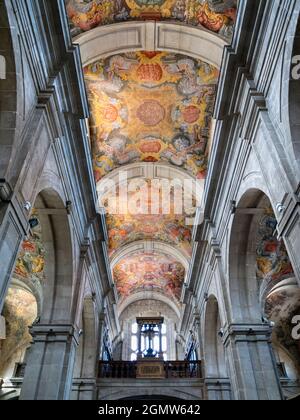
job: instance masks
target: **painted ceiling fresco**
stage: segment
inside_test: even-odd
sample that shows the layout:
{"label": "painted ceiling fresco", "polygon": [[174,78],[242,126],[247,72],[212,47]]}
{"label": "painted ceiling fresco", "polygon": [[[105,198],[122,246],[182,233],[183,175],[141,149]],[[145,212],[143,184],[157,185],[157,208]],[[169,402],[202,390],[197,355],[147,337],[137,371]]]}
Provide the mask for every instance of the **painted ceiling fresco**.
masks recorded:
{"label": "painted ceiling fresco", "polygon": [[72,33],[74,36],[102,25],[109,24],[131,20],[163,20],[178,21],[190,25],[203,27],[208,30],[218,34],[226,39],[230,40],[232,36],[236,19],[237,9],[237,0],[113,0],[66,0],[67,10],[70,22]]}
{"label": "painted ceiling fresco", "polygon": [[[163,197],[161,183],[155,191],[150,180],[144,180],[147,187],[146,193],[142,198],[142,203],[138,202],[141,197],[140,191],[127,191],[127,203],[140,203],[141,207],[141,214],[127,212],[126,214],[114,213],[107,211],[107,222],[109,238],[109,252],[111,257],[116,250],[126,245],[139,241],[149,240],[163,242],[174,246],[183,252],[187,257],[191,256],[192,250],[191,244],[192,234],[192,226],[186,222],[195,215],[196,202],[191,197],[191,207],[189,212],[185,211],[181,212],[176,207],[176,194],[174,191],[174,187],[170,188],[169,203],[166,210],[163,206]],[[103,196],[102,202],[104,209],[109,207],[107,196]],[[120,205],[120,195],[118,189],[114,196]]]}
{"label": "painted ceiling fresco", "polygon": [[[165,52],[134,52],[113,56],[96,62],[84,68],[85,77],[91,112],[90,129],[95,179],[99,185],[115,169],[126,169],[127,165],[134,163],[164,163],[170,167],[182,169],[194,179],[205,180],[207,170],[211,124],[219,73],[217,69],[203,62],[182,55]],[[133,212],[128,209],[124,211],[107,212],[107,223],[109,239],[109,253],[111,257],[124,246],[139,241],[157,241],[174,246],[189,258],[192,252],[192,224],[187,221],[194,217],[196,206],[192,199],[190,208],[179,211],[173,207],[177,202],[174,190],[170,189],[170,208],[166,213],[162,208],[161,190],[155,198],[150,193],[140,201],[143,208],[148,207],[149,211]],[[160,277],[157,262],[156,269],[149,273],[148,280],[137,273],[146,271],[141,256],[135,255],[137,269],[135,273],[117,268],[114,273],[120,296],[124,297],[140,288],[143,283],[145,287],[161,288],[170,296],[178,299],[184,275],[180,284],[176,276],[165,282],[171,275]],[[127,201],[136,201],[137,189],[127,195]],[[155,255],[155,260],[164,260],[174,261],[166,255]],[[149,192],[151,180],[145,180]],[[120,195],[118,189],[115,194],[120,202]],[[178,288],[177,292],[171,293],[172,289]],[[157,211],[152,211],[153,206],[157,206]],[[105,197],[103,206],[106,208]]]}
{"label": "painted ceiling fresco", "polygon": [[34,218],[37,222],[37,226],[31,229],[28,239],[23,242],[17,261],[16,268],[13,276],[22,280],[29,280],[29,278],[31,282],[38,282],[42,283],[44,277],[45,255],[45,251],[42,240],[42,232],[41,225],[36,214],[32,214],[32,218]]}
{"label": "painted ceiling fresco", "polygon": [[[91,113],[90,126],[94,175],[99,188],[108,175],[116,169],[126,170],[129,165],[135,163],[151,164],[156,163],[163,163],[170,167],[183,170],[188,174],[187,178],[202,180],[206,179],[212,118],[219,72],[216,68],[202,61],[178,54],[146,51],[147,52],[132,52],[103,59],[85,67],[84,72]],[[149,195],[140,200],[143,207],[150,207],[149,212],[132,212],[129,208],[125,211],[107,212],[107,224],[109,240],[109,252],[110,258],[124,246],[139,241],[156,241],[174,246],[188,259],[192,252],[192,224],[187,221],[195,216],[196,205],[192,199],[190,208],[179,211],[171,204],[176,202],[175,192],[171,189],[170,198],[171,207],[166,213],[157,202],[161,202],[161,196],[155,197]],[[114,277],[121,299],[138,290],[159,289],[171,298],[179,300],[184,277],[184,268],[171,257],[162,253],[161,255],[132,255],[114,269]],[[136,189],[126,197],[128,201],[135,201]],[[120,202],[120,193],[116,190],[116,196]],[[156,213],[150,209],[157,204]],[[150,180],[144,180],[150,189]]]}
{"label": "painted ceiling fresco", "polygon": [[178,168],[184,169],[199,179],[205,178],[207,169],[208,145],[218,77],[218,70],[210,65],[184,56],[168,53],[142,52],[114,56],[87,66],[84,70],[91,111],[91,119],[90,123],[95,177],[97,181],[113,170],[121,166],[136,162],[165,162]]}
{"label": "painted ceiling fresco", "polygon": [[277,241],[276,232],[277,221],[272,210],[270,208],[261,220],[258,233],[257,256],[257,276],[260,281],[270,282],[277,282],[289,277],[293,276],[293,269],[289,258],[283,241]]}
{"label": "painted ceiling fresco", "polygon": [[114,277],[118,292],[121,298],[126,298],[131,294],[138,291],[160,291],[175,299],[179,300],[185,276],[185,269],[181,264],[173,258],[167,255],[152,253],[138,253],[128,257],[120,262],[114,269]]}

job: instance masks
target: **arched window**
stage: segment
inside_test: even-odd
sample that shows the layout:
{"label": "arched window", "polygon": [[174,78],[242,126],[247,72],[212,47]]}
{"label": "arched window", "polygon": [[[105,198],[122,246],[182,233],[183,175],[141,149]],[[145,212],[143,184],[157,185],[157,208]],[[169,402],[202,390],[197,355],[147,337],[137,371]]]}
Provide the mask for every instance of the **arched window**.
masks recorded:
{"label": "arched window", "polygon": [[[162,351],[162,355],[165,361],[167,358],[168,345],[167,338],[167,327],[165,323],[161,325],[161,331],[156,334],[153,340],[153,349],[158,355],[160,352],[160,337],[161,335]],[[140,335],[138,323],[134,322],[131,327],[130,352],[130,361],[136,361],[138,356],[139,348],[139,333]],[[148,348],[148,344],[146,335],[141,334],[141,348],[143,354]]]}

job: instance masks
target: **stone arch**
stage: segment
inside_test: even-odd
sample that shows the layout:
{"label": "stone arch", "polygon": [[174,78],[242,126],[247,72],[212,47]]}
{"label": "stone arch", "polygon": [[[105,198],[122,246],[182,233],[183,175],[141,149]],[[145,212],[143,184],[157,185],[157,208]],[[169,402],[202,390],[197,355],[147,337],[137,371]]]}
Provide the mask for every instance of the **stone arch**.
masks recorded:
{"label": "stone arch", "polygon": [[260,190],[250,189],[242,196],[235,212],[231,233],[229,248],[229,287],[233,322],[256,322],[260,323],[262,316],[259,303],[256,275],[256,254],[255,245],[250,239],[253,228],[253,211],[245,212],[241,209],[256,209],[264,195]]}
{"label": "stone arch", "polygon": [[172,397],[165,395],[157,395],[153,394],[155,395],[141,395],[130,397],[129,397],[122,399],[123,401],[130,400],[150,401],[155,400],[153,401],[162,400],[181,401],[183,400],[177,397]]}
{"label": "stone arch", "polygon": [[154,296],[147,298],[146,292],[143,297],[141,294],[138,299],[127,306],[120,315],[120,324],[122,325],[123,335],[123,356],[124,360],[130,360],[131,348],[131,331],[132,325],[136,320],[137,317],[144,316],[148,317],[149,316],[161,316],[164,318],[167,329],[167,352],[169,360],[176,360],[176,353],[175,342],[180,318],[173,308],[169,305],[167,301],[157,300]]}
{"label": "stone arch", "polygon": [[[137,178],[155,180],[153,179],[174,181],[175,180],[186,189],[188,193],[192,195],[197,201],[197,205],[200,205],[204,191],[204,180],[195,180],[195,178],[182,169],[173,167],[169,164],[163,162],[153,163],[148,163],[140,162],[126,165],[120,167],[107,174],[97,185],[97,190],[100,202],[104,194],[113,191],[115,187],[125,185],[129,182]],[[123,177],[124,173],[126,176],[124,180]]]}
{"label": "stone arch", "polygon": [[293,276],[288,278],[284,278],[280,281],[275,283],[273,287],[269,287],[264,297],[263,303],[264,317],[273,323],[272,338],[272,345],[275,355],[281,379],[297,382],[299,387],[300,373],[300,354],[299,341],[293,339],[292,331],[293,327],[292,319],[299,314],[300,306],[300,289],[296,280]]}
{"label": "stone arch", "polygon": [[39,218],[42,227],[46,261],[45,262],[45,275],[46,279],[43,292],[44,294],[44,304],[40,322],[49,324],[54,323],[62,324],[70,322],[72,301],[73,277],[73,251],[72,236],[70,227],[69,218],[65,203],[58,193],[53,189],[49,188],[41,191],[37,196],[34,206]]}
{"label": "stone arch", "polygon": [[225,352],[221,334],[222,326],[218,302],[215,296],[211,295],[207,302],[205,315],[204,338],[204,356],[205,376],[207,379],[216,378],[227,378],[228,376],[226,365]]}
{"label": "stone arch", "polygon": [[[6,330],[5,338],[1,343],[0,375],[7,380],[15,376],[22,376],[24,362],[27,351],[30,346],[32,339],[28,329],[36,322],[41,319],[44,309],[44,301],[48,300],[45,296],[46,279],[45,272],[45,259],[51,265],[53,259],[50,254],[47,254],[44,246],[43,239],[42,224],[45,229],[48,222],[46,223],[45,215],[39,215],[35,207],[31,212],[29,219],[30,230],[23,242],[17,258],[15,267],[5,301],[2,314],[5,320]],[[42,203],[42,192],[36,200],[36,205],[42,212],[46,211]]]}
{"label": "stone arch", "polygon": [[162,252],[174,258],[180,262],[184,267],[187,274],[189,267],[189,262],[187,257],[180,251],[173,246],[162,242],[154,241],[137,241],[123,247],[118,251],[114,254],[111,260],[111,264],[112,270],[119,262],[119,261],[137,252]]}
{"label": "stone arch", "polygon": [[[286,249],[282,240],[277,240],[277,220],[269,197],[263,192],[257,189],[251,188],[244,193],[236,207],[231,231],[231,235],[229,247],[229,285],[232,313],[233,322],[257,323],[260,324],[264,315],[262,308],[262,300],[270,288],[270,283],[272,287],[285,278],[290,277],[293,272],[287,253]],[[273,253],[260,248],[265,245],[258,243],[267,239],[263,239],[264,229],[268,229],[270,246],[274,248]],[[265,252],[269,252],[269,260]],[[262,226],[262,223],[266,223],[266,225]]]}
{"label": "stone arch", "polygon": [[[79,35],[75,40],[80,46],[83,65],[85,66],[101,58],[110,56],[115,54],[136,51],[167,51],[184,54],[192,57],[200,59],[219,68],[222,60],[223,49],[226,44],[225,40],[214,34],[201,28],[195,28],[182,24],[166,22],[127,22],[99,27],[83,34]],[[103,41],[99,42],[100,37]]]}
{"label": "stone arch", "polygon": [[118,309],[119,311],[120,316],[122,316],[123,312],[131,305],[139,301],[144,300],[152,300],[161,302],[161,303],[166,305],[175,313],[178,318],[180,317],[180,309],[178,305],[172,300],[167,296],[165,294],[154,291],[141,291],[131,295],[122,302],[120,304]]}
{"label": "stone arch", "polygon": [[199,388],[195,387],[194,393],[189,387],[190,392],[185,391],[181,388],[176,388],[172,389],[169,384],[166,386],[160,386],[156,385],[151,388],[150,387],[145,390],[144,386],[137,386],[130,388],[131,387],[120,389],[115,390],[106,385],[103,391],[100,387],[98,395],[98,400],[117,400],[132,399],[135,397],[152,397],[160,395],[171,398],[175,398],[183,400],[200,400],[202,399],[199,393]]}
{"label": "stone arch", "polygon": [[[269,369],[273,376],[274,383],[269,392],[275,389],[279,382],[279,366],[280,358],[276,358],[276,337],[272,317],[266,310],[266,306],[274,307],[274,312],[278,314],[277,300],[281,297],[274,292],[281,282],[289,281],[289,278],[294,277],[293,271],[288,254],[282,239],[278,238],[277,229],[278,220],[274,203],[263,190],[253,187],[253,183],[248,183],[248,189],[244,188],[234,209],[233,221],[230,235],[228,261],[228,285],[230,305],[229,321],[231,325],[229,329],[229,338],[225,337],[226,348],[231,352],[229,342],[235,339],[235,351],[241,345],[236,338],[244,335],[246,346],[251,346],[251,334],[260,336],[265,347],[264,359],[257,358],[262,367],[255,370],[255,375],[261,369]],[[258,381],[248,371],[243,371],[245,362],[241,360],[236,366],[242,373],[244,383]],[[253,363],[256,351],[253,345],[249,351],[251,363]],[[232,381],[236,381],[237,375],[236,371],[231,375]],[[282,398],[281,390],[277,396],[272,398]],[[245,351],[241,347],[238,351]],[[290,333],[288,340],[292,339]],[[272,304],[272,298],[276,299]],[[272,341],[269,339],[272,333]],[[265,367],[269,362],[269,368]],[[258,398],[254,396],[250,398]]]}
{"label": "stone arch", "polygon": [[[77,298],[74,292],[74,279],[75,267],[74,248],[69,209],[60,194],[54,188],[46,188],[39,191],[34,204],[34,211],[37,215],[43,232],[43,243],[45,251],[45,279],[43,287],[43,307],[40,317],[30,330],[33,337],[33,343],[26,355],[26,366],[20,399],[25,400],[31,399],[42,400],[46,397],[54,400],[69,399],[72,381],[76,348],[78,344],[79,329],[75,323],[75,312],[74,308],[77,304]],[[40,386],[41,381],[52,382],[51,386],[46,389]]]}
{"label": "stone arch", "polygon": [[[158,185],[160,195],[164,184],[168,188],[176,190],[182,200],[175,200],[173,195],[169,197],[169,204],[178,210],[178,221],[187,222],[187,227],[190,231],[192,237],[192,231],[191,224],[198,210],[201,213],[203,201],[204,180],[197,180],[181,168],[176,168],[163,162],[155,163],[147,163],[141,162],[122,166],[114,170],[105,176],[102,180],[97,183],[97,189],[101,211],[111,216],[108,219],[108,232],[116,222],[118,218],[119,194],[119,189],[124,187],[123,193],[128,197],[127,206],[130,201],[130,192],[138,191],[136,181],[146,184],[149,188],[147,191],[148,197],[155,197],[151,191],[150,188],[152,181],[155,189]],[[139,226],[139,235],[138,240],[131,241],[127,238],[119,241],[118,245],[119,251],[109,249],[112,265],[114,267],[116,261],[126,252],[136,252],[143,251],[164,253],[172,256],[182,264],[187,274],[189,266],[189,262],[192,252],[191,244],[186,241],[185,243],[172,239],[167,232],[165,240],[161,239],[161,235],[157,235],[153,238],[149,237],[142,232],[141,226]],[[162,219],[168,219],[163,215]]]}
{"label": "stone arch", "polygon": [[[17,259],[16,267],[12,277],[3,312],[9,332],[2,345],[7,354],[6,358],[10,363],[5,371],[1,360],[2,374],[6,372],[5,378],[12,378],[16,373],[14,363],[23,364],[26,359],[25,353],[32,341],[28,329],[33,323],[50,324],[59,324],[63,325],[71,322],[72,293],[73,279],[73,261],[72,240],[66,206],[56,190],[49,188],[44,188],[37,196],[28,222],[36,222],[36,226],[31,225],[30,233],[23,243],[22,248]],[[13,352],[9,349],[13,346],[16,351]]]}

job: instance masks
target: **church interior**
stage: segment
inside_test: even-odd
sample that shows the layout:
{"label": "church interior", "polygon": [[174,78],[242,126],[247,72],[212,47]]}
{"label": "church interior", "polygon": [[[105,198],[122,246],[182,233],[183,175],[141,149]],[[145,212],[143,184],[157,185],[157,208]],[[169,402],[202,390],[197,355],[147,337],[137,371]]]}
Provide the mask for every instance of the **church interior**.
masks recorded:
{"label": "church interior", "polygon": [[300,394],[300,0],[1,0],[0,5],[0,400],[179,400],[183,401],[260,400],[292,400]]}

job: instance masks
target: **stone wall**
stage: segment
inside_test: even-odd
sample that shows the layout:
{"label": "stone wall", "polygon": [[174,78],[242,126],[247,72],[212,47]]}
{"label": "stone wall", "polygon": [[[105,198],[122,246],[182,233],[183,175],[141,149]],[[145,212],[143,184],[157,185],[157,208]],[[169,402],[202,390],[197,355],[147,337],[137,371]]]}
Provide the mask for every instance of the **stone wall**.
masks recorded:
{"label": "stone wall", "polygon": [[[109,308],[106,316],[110,318],[111,335],[117,335],[118,326],[111,308],[115,298],[112,288],[111,274],[107,264],[107,255],[102,218],[97,214],[96,193],[91,167],[88,135],[85,121],[89,114],[78,47],[73,46],[66,21],[63,1],[27,2],[13,0],[1,2],[1,53],[6,59],[6,79],[0,79],[1,102],[0,121],[0,161],[0,308],[2,309],[20,247],[28,232],[32,209],[36,207],[41,215],[40,220],[44,233],[45,255],[45,282],[42,293],[44,302],[38,320],[30,330],[34,342],[26,357],[26,368],[21,395],[21,399],[68,399],[70,395],[77,346],[83,339],[80,324],[85,296],[93,298],[95,311],[93,316],[96,323],[106,304]],[[96,366],[94,362],[92,371],[86,367],[88,375],[95,376]],[[94,345],[92,357],[97,358],[99,349]],[[100,339],[100,329],[95,333]],[[45,366],[42,360],[48,360]]]}
{"label": "stone wall", "polygon": [[[189,282],[190,294],[186,293],[185,299],[187,303],[183,326],[184,335],[187,336],[189,326],[197,313],[201,320],[202,353],[206,364],[207,339],[205,333],[205,319],[208,309],[209,296],[214,296],[218,303],[221,321],[218,333],[223,342],[228,372],[234,399],[279,399],[284,398],[279,382],[279,375],[276,368],[276,360],[271,344],[272,326],[264,316],[260,301],[256,269],[257,265],[257,244],[253,235],[259,228],[257,220],[267,209],[260,203],[267,197],[277,220],[277,236],[283,240],[299,285],[299,259],[297,255],[299,232],[299,168],[295,154],[291,152],[293,140],[289,134],[291,123],[287,109],[294,113],[298,110],[297,102],[289,103],[288,88],[289,83],[296,89],[296,81],[291,79],[290,72],[294,39],[299,13],[299,2],[276,1],[272,2],[245,2],[240,5],[240,21],[236,29],[232,47],[226,48],[224,57],[215,113],[217,121],[207,185],[205,193],[205,222],[196,230],[197,250]],[[256,388],[259,380],[263,388]]]}

